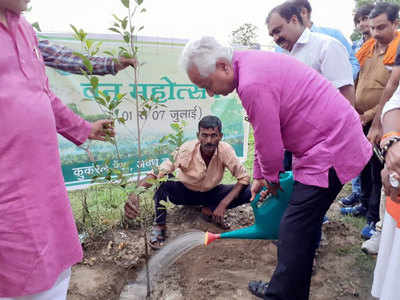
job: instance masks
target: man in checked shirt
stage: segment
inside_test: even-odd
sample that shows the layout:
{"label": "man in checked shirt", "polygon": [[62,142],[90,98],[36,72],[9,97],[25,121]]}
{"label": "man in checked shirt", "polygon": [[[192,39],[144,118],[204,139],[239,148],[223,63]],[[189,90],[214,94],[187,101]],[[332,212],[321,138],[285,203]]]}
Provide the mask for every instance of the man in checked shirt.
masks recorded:
{"label": "man in checked shirt", "polygon": [[[39,50],[43,57],[46,66],[50,67],[71,73],[78,74],[82,74],[81,69],[86,70],[81,58],[73,54],[74,50],[52,43],[47,40],[39,40]],[[96,56],[92,57],[88,57],[93,66],[93,75],[105,75],[110,74],[115,75],[120,71],[129,66],[136,68],[137,67],[137,63],[136,59],[132,58],[119,57],[117,62],[111,57],[104,57]]]}

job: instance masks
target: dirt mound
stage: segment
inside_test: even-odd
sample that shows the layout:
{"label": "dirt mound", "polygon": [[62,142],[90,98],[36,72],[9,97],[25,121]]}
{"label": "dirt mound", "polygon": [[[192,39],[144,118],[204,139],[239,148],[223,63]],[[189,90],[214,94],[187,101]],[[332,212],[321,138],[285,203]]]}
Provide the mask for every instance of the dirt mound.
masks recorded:
{"label": "dirt mound", "polygon": [[[220,240],[206,247],[198,247],[183,256],[165,272],[152,294],[152,299],[178,300],[195,299],[256,299],[247,290],[247,281],[255,279],[269,279],[276,265],[276,247],[271,241],[253,240]],[[142,268],[144,260],[144,244],[139,230],[116,230],[106,234],[102,240],[87,242],[84,262],[74,267],[68,297],[71,300],[85,299],[108,300],[118,299],[123,286],[126,282],[134,280],[138,271]],[[371,268],[363,267],[363,254],[360,250],[361,241],[357,228],[340,220],[338,216],[338,206],[334,204],[329,213],[331,222],[324,226],[324,239],[318,255],[316,272],[312,279],[310,300],[328,300],[373,299],[369,296],[372,277]],[[170,240],[182,233],[195,229],[204,231],[221,232],[218,228],[202,219],[198,209],[177,207],[168,213],[168,234]],[[246,205],[229,211],[228,219],[233,229],[253,224],[252,209]]]}

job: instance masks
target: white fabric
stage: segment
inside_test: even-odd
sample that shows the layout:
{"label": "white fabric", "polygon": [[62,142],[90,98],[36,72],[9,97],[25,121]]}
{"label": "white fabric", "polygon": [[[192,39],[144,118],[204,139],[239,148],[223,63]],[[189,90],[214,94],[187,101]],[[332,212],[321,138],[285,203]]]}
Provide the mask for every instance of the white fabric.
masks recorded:
{"label": "white fabric", "polygon": [[376,223],[375,227],[376,231],[377,231],[381,232],[382,230],[383,222],[386,210],[386,196],[384,192],[384,188],[382,186],[381,193],[380,201],[379,216],[380,220]]}
{"label": "white fabric", "polygon": [[345,47],[340,42],[333,38],[323,34],[312,32],[307,28],[304,31],[295,44],[290,52],[285,49],[283,52],[299,60],[315,70],[327,79],[337,88],[354,84],[352,72],[352,67],[349,61],[349,55]]}
{"label": "white fabric", "polygon": [[386,103],[382,111],[381,117],[381,121],[383,121],[384,115],[388,112],[395,109],[400,109],[400,84],[392,96]]}
{"label": "white fabric", "polygon": [[14,298],[1,298],[0,296],[0,300],[66,300],[67,292],[68,290],[71,273],[71,268],[68,268],[68,269],[61,273],[56,282],[52,288],[43,292],[37,294],[26,296]]}
{"label": "white fabric", "polygon": [[399,300],[400,274],[400,230],[397,226],[397,223],[386,211],[384,221],[377,261],[374,273],[374,277],[371,294],[381,300]]}

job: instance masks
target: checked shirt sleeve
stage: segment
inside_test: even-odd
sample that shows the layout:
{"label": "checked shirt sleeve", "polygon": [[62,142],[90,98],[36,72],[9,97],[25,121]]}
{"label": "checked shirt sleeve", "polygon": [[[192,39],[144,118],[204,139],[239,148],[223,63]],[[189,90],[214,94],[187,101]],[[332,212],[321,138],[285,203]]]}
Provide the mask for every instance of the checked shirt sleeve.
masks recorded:
{"label": "checked shirt sleeve", "polygon": [[[75,74],[82,74],[82,69],[87,71],[80,57],[73,54],[74,50],[55,44],[51,43],[47,40],[39,40],[39,49],[43,57],[46,66],[50,67],[67,72]],[[93,66],[93,75],[105,75],[110,74],[115,75],[117,72],[115,68],[115,64],[112,57],[101,57],[95,56],[89,58]]]}

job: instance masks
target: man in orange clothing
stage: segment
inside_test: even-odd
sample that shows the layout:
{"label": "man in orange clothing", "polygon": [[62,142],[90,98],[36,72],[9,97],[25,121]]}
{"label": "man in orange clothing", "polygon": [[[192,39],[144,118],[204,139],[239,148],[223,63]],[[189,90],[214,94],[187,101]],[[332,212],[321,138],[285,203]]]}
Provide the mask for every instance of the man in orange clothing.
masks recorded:
{"label": "man in orange clothing", "polygon": [[[397,31],[398,23],[399,6],[391,3],[387,3],[383,2],[376,5],[369,15],[371,35],[374,37],[366,42],[356,55],[360,62],[361,67],[356,88],[356,97],[355,108],[359,113],[365,134],[368,135],[373,120],[378,110],[380,101],[391,74],[390,67],[394,64],[397,50],[400,40],[400,35]],[[375,223],[379,221],[379,209],[381,189],[382,186],[380,173],[383,167],[378,158],[374,155],[361,174],[361,204],[354,207],[346,207],[341,209],[342,214],[357,215],[367,215],[367,224],[363,229],[361,233],[363,238],[368,239],[375,233]]]}
{"label": "man in orange clothing", "polygon": [[[208,221],[212,221],[221,228],[228,229],[228,225],[224,221],[225,210],[250,202],[251,196],[250,185],[250,177],[236,155],[232,146],[222,140],[222,122],[217,116],[205,116],[200,121],[198,125],[197,139],[185,142],[174,154],[174,162],[167,160],[160,165],[158,179],[171,174],[176,170],[176,180],[169,180],[162,183],[155,193],[154,197],[155,205],[155,224],[152,230],[149,243],[153,249],[159,249],[166,236],[166,216],[167,212],[161,201],[169,201],[177,205],[202,206],[203,217]],[[129,218],[135,218],[139,211],[137,195],[131,194],[125,206],[125,215]],[[225,169],[228,169],[237,181],[234,185],[221,184]],[[157,178],[153,172],[141,181],[141,186],[148,187],[152,185],[147,180]]]}

